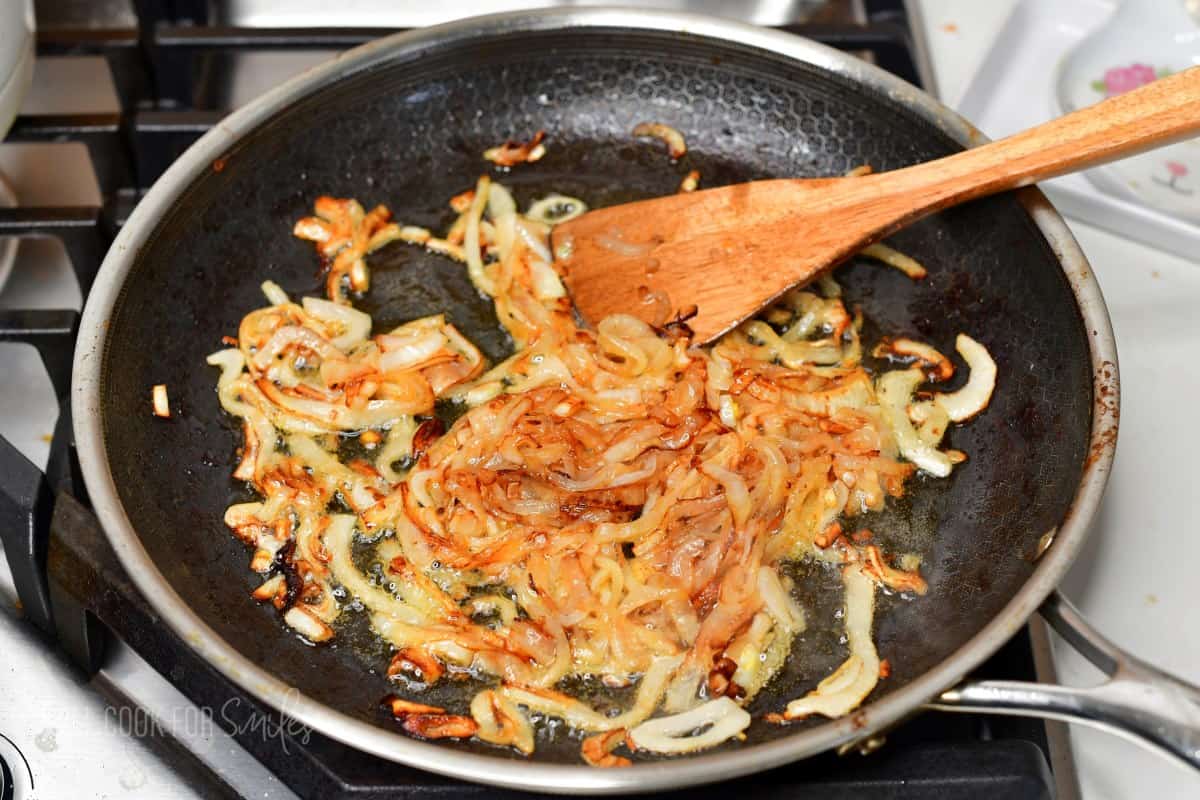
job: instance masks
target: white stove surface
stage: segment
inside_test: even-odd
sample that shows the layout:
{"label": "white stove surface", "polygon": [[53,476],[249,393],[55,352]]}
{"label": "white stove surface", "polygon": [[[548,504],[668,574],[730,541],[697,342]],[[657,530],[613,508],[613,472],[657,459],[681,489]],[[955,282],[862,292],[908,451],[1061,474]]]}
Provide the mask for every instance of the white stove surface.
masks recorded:
{"label": "white stove surface", "polygon": [[[1196,579],[1192,567],[1200,557],[1200,543],[1188,499],[1194,490],[1196,396],[1200,389],[1200,361],[1194,356],[1200,343],[1200,260],[1186,260],[1131,241],[1084,223],[1067,219],[1098,278],[1113,321],[1119,354],[1122,394],[1121,428],[1116,460],[1100,515],[1082,554],[1063,585],[1065,593],[1100,631],[1132,654],[1200,685],[1200,628],[1194,617]],[[1115,736],[1073,725],[1071,735],[1084,800],[1132,800],[1200,797],[1200,774]],[[917,0],[942,100],[954,107],[1017,0],[962,3],[955,0]],[[1060,640],[1055,642],[1055,659],[1061,681],[1074,685],[1095,685],[1103,676]]]}
{"label": "white stove surface", "polygon": [[[1200,684],[1200,632],[1189,607],[1194,580],[1191,567],[1200,557],[1200,538],[1192,534],[1186,499],[1192,490],[1193,410],[1200,387],[1200,324],[1200,266],[1073,221],[1071,226],[1096,270],[1112,313],[1121,359],[1124,408],[1117,460],[1099,522],[1065,587],[1068,595],[1104,633],[1137,655]],[[31,763],[38,800],[62,797],[183,798],[204,796],[129,733],[130,726],[148,722],[114,713],[105,697],[134,691],[167,730],[177,729],[191,741],[202,760],[220,759],[228,779],[249,797],[286,798],[294,796],[225,735],[178,712],[188,701],[126,648],[119,646],[109,668],[89,683],[52,654],[19,618],[6,562],[0,558],[0,752],[12,764],[9,738]],[[1071,735],[1086,800],[1200,797],[1200,777],[1118,738],[1075,727]],[[942,97],[954,105],[1015,0],[964,4],[953,0],[916,0]],[[44,466],[56,415],[54,394],[33,349],[0,343],[0,432],[40,466]],[[81,145],[24,145],[0,144],[0,166],[27,204],[95,203],[98,192]],[[16,274],[0,294],[0,308],[79,308],[80,294],[60,246],[51,241],[22,241]],[[59,64],[35,79],[46,90],[57,69],[90,79],[81,86],[93,106],[116,103],[105,65]],[[1066,647],[1057,648],[1056,661],[1063,681],[1080,685],[1097,682],[1099,674]],[[44,106],[52,94],[36,84],[29,96]]]}

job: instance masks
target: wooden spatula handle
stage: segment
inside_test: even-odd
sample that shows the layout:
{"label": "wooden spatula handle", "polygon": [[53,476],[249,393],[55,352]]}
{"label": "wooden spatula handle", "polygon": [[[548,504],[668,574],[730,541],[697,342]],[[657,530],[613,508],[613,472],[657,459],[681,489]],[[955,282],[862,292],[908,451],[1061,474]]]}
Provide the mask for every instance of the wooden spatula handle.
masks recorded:
{"label": "wooden spatula handle", "polygon": [[1010,137],[902,170],[850,178],[818,180],[780,179],[733,185],[594,210],[555,228],[554,240],[573,300],[586,319],[598,320],[611,313],[640,313],[649,318],[663,297],[673,309],[697,308],[690,322],[697,343],[707,341],[747,318],[791,287],[811,280],[865,246],[930,213],[976,197],[1007,190],[1200,134],[1200,67],[1193,68]]}
{"label": "wooden spatula handle", "polygon": [[919,216],[979,196],[1015,188],[1124,157],[1200,134],[1200,67],[1193,67],[1014,135],[946,158],[879,175],[875,186],[882,215],[895,217],[894,202],[901,197],[912,206],[912,213],[887,227],[895,229]]}

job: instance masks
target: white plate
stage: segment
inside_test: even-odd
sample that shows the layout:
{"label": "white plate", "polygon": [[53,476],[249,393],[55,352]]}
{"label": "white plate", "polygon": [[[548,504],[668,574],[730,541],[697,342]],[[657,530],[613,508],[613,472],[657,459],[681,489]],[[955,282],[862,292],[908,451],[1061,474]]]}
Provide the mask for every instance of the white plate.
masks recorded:
{"label": "white plate", "polygon": [[[1057,80],[1057,96],[1063,113],[1080,109],[1200,63],[1200,28],[1181,2],[1164,2],[1160,0],[1124,0],[1117,12],[1062,60]],[[1102,191],[1116,197],[1150,207],[1195,224],[1200,224],[1200,196],[1196,192],[1196,175],[1200,175],[1200,139],[1192,139],[1109,164],[1083,173]]]}
{"label": "white plate", "polygon": [[[1061,61],[1090,34],[1100,28],[1117,9],[1114,0],[1019,0],[959,103],[959,111],[990,137],[999,138],[1039,124],[1061,113],[1056,90]],[[1082,175],[1072,174],[1039,184],[1059,210],[1068,215],[1192,260],[1200,250],[1200,226],[1155,210],[1141,204],[1107,194]]]}

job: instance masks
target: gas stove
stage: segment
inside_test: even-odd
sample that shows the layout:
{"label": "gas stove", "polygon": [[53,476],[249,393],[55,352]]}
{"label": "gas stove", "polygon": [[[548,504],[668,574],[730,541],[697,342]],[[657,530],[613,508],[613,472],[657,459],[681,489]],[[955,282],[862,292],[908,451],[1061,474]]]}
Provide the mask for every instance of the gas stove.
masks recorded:
{"label": "gas stove", "polygon": [[[346,0],[332,22],[323,2],[240,0],[211,4],[197,0],[109,0],[94,3],[38,2],[39,31],[34,86],[8,139],[0,147],[0,173],[16,194],[15,208],[0,208],[0,237],[20,238],[13,274],[0,296],[0,464],[0,529],[8,564],[0,564],[0,649],[7,674],[0,682],[0,800],[123,793],[153,797],[390,798],[522,796],[412,770],[347,748],[259,704],[221,676],[172,633],[128,580],[91,512],[73,453],[67,398],[77,314],[109,242],[147,187],[186,147],[230,110],[283,79],[344,49],[397,29],[446,21],[444,9]],[[1058,725],[1011,718],[928,713],[839,755],[832,753],[723,786],[689,791],[689,795],[830,798],[1073,798],[1077,792],[1068,747]],[[713,3],[676,1],[651,4],[717,13],[790,30],[859,54],[919,85],[930,80],[903,3],[872,0]],[[980,669],[979,677],[1051,679],[1045,630],[1036,622]],[[501,10],[503,2],[455,4],[455,15]]]}

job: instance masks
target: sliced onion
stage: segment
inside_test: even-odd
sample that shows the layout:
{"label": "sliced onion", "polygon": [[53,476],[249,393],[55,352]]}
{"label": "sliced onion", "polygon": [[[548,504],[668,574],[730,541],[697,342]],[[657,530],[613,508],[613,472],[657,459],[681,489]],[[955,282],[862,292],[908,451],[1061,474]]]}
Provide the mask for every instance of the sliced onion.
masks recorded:
{"label": "sliced onion", "polygon": [[371,316],[349,306],[314,297],[306,297],[302,299],[302,307],[309,315],[324,323],[335,325],[341,332],[331,339],[332,344],[340,350],[345,351],[362,342],[369,336],[372,324]]}
{"label": "sliced onion", "polygon": [[806,617],[804,611],[784,587],[775,568],[767,566],[759,567],[757,579],[759,592],[762,597],[767,611],[775,620],[776,624],[790,632],[800,632],[806,628]]}
{"label": "sliced onion", "polygon": [[299,605],[295,605],[285,613],[284,620],[287,624],[310,641],[315,642],[324,642],[333,636],[333,631],[329,626]]}
{"label": "sliced onion", "polygon": [[269,302],[276,306],[288,304],[290,300],[287,294],[277,283],[268,280],[261,283],[261,289]]}
{"label": "sliced onion", "polygon": [[285,576],[281,573],[277,573],[266,580],[252,592],[252,597],[260,602],[271,600],[277,596],[280,590],[285,584]]}
{"label": "sliced onion", "polygon": [[956,349],[967,363],[970,369],[967,383],[955,392],[935,395],[935,402],[944,409],[953,421],[960,422],[967,420],[984,410],[988,405],[996,384],[997,370],[996,365],[985,347],[965,334],[959,334],[956,339]]}
{"label": "sliced onion", "polygon": [[529,262],[532,279],[532,284],[535,297],[542,301],[565,297],[567,293],[557,272],[545,261],[535,258]]}
{"label": "sliced onion", "polygon": [[917,434],[921,440],[933,447],[937,447],[942,440],[950,422],[950,418],[947,412],[934,400],[929,400],[911,403],[908,408],[908,415],[914,424]]}
{"label": "sliced onion", "polygon": [[471,715],[479,727],[476,736],[483,741],[498,745],[511,746],[527,755],[534,751],[534,734],[532,726],[525,714],[518,708],[516,703],[498,691],[486,690],[476,695],[470,705]]}
{"label": "sliced onion", "polygon": [[875,597],[875,583],[856,564],[844,569],[843,578],[845,589],[845,623],[850,655],[834,672],[821,681],[817,688],[804,697],[789,703],[784,716],[790,719],[799,719],[816,713],[831,718],[844,715],[861,704],[874,688],[879,679],[880,661],[871,635]]}
{"label": "sliced onion", "polygon": [[633,707],[621,714],[611,717],[592,708],[581,701],[553,692],[543,692],[515,686],[505,686],[499,691],[517,703],[537,712],[560,718],[576,729],[591,732],[597,732],[631,727],[647,719],[657,706],[672,675],[682,659],[682,656],[661,656],[656,658],[641,678]]}
{"label": "sliced onion", "polygon": [[152,387],[152,410],[154,415],[161,418],[170,418],[171,414],[166,384],[157,384]]}
{"label": "sliced onion", "polygon": [[[689,711],[671,716],[652,719],[642,723],[628,733],[637,748],[665,754],[687,753],[712,747],[733,737],[745,730],[752,722],[750,714],[728,697],[722,697],[707,702]],[[695,735],[690,735],[693,730],[710,725],[707,730]]]}
{"label": "sliced onion", "polygon": [[859,255],[875,259],[899,270],[912,279],[917,280],[924,278],[928,274],[926,268],[914,259],[896,250],[881,243],[875,243],[862,250]]}
{"label": "sliced onion", "polygon": [[245,367],[245,359],[241,351],[235,348],[230,348],[210,354],[206,359],[207,364],[221,368],[221,374],[218,379],[218,390],[224,389],[233,383],[242,374]]}
{"label": "sliced onion", "polygon": [[886,421],[893,431],[900,454],[923,470],[937,477],[946,477],[951,473],[952,463],[947,455],[921,439],[909,418],[907,409],[916,388],[924,379],[923,371],[915,369],[889,371],[878,378],[877,389],[880,406]]}
{"label": "sliced onion", "polygon": [[297,345],[316,353],[323,359],[339,358],[342,354],[330,342],[308,328],[297,325],[286,325],[277,329],[268,340],[252,357],[253,366],[260,370],[266,369],[275,358],[292,346]]}
{"label": "sliced onion", "polygon": [[476,187],[475,196],[469,209],[466,213],[467,217],[463,247],[468,267],[468,274],[478,290],[489,296],[495,296],[497,287],[485,271],[480,248],[480,227],[481,217],[487,204],[491,182],[487,176],[481,176]]}
{"label": "sliced onion", "polygon": [[385,479],[394,484],[399,482],[403,476],[394,469],[395,462],[405,459],[412,454],[412,442],[417,426],[416,421],[411,416],[398,419],[387,432],[387,440],[376,459],[376,468]]}
{"label": "sliced onion", "polygon": [[658,138],[667,144],[670,157],[676,160],[683,157],[687,152],[687,146],[684,137],[678,130],[663,123],[651,122],[638,124],[633,130],[633,136]]}
{"label": "sliced onion", "polygon": [[736,400],[731,396],[727,394],[721,394],[719,402],[719,417],[722,423],[728,428],[733,429],[737,428],[739,410]]}
{"label": "sliced onion", "polygon": [[488,188],[487,203],[486,210],[489,217],[494,221],[504,216],[516,214],[517,208],[510,191],[504,186],[498,183],[491,182]]}
{"label": "sliced onion", "polygon": [[436,328],[420,334],[414,330],[407,335],[399,335],[402,328],[392,334],[378,336],[378,341],[383,351],[380,360],[380,370],[385,373],[404,371],[421,365],[442,350],[446,342],[446,337]]}

